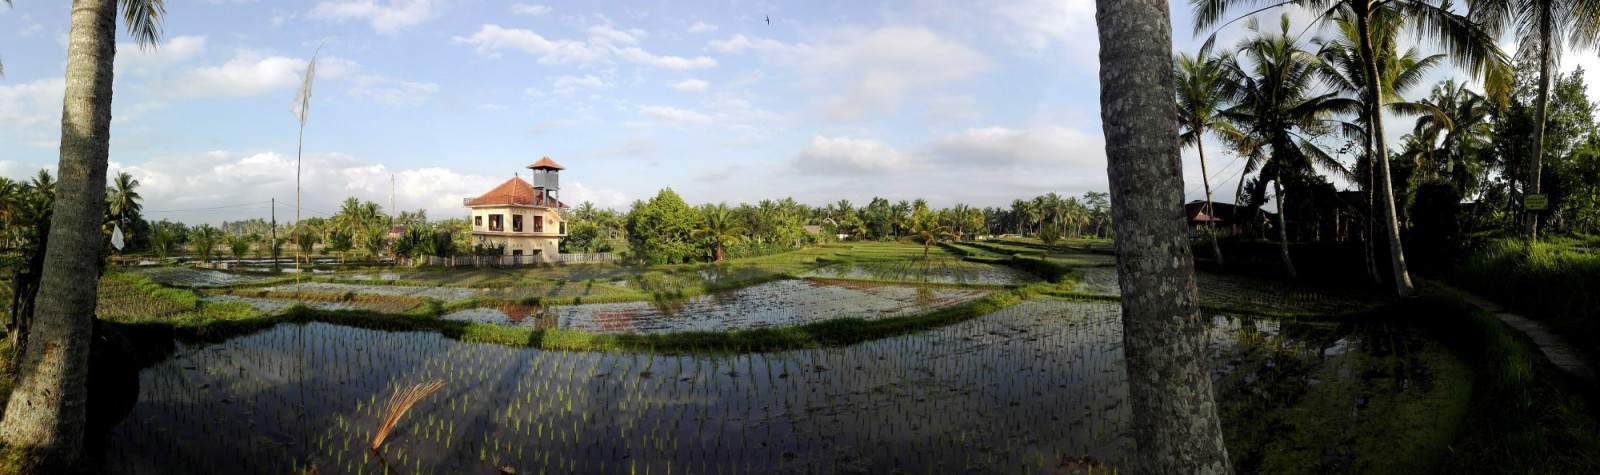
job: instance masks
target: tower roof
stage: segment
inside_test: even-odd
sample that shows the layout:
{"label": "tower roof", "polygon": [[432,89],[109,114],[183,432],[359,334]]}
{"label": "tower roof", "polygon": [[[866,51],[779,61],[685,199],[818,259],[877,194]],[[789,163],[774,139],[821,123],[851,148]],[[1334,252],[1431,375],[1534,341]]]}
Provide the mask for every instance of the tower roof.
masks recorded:
{"label": "tower roof", "polygon": [[549,207],[566,208],[566,205],[552,198],[542,189],[537,189],[519,177],[514,177],[486,193],[475,198],[465,200],[464,205],[469,207],[511,205],[542,206]]}
{"label": "tower roof", "polygon": [[544,169],[563,170],[563,167],[549,158],[548,156],[541,157],[541,159],[526,167],[530,169]]}

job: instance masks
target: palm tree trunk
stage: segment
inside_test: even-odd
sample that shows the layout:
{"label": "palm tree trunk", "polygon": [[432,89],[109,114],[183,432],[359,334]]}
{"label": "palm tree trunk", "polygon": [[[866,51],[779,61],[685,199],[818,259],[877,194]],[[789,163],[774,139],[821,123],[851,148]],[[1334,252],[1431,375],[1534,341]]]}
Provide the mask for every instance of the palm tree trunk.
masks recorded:
{"label": "palm tree trunk", "polygon": [[89,356],[98,280],[99,232],[104,213],[115,42],[116,0],[75,0],[72,10],[72,26],[69,39],[56,203],[33,324],[15,388],[0,426],[0,438],[7,446],[40,449],[45,472],[60,472],[75,462],[82,450]]}
{"label": "palm tree trunk", "polygon": [[1182,203],[1181,157],[1176,117],[1173,111],[1174,87],[1169,4],[1167,0],[1101,0],[1097,6],[1100,52],[1101,100],[1110,185],[1123,316],[1125,353],[1132,415],[1132,429],[1138,451],[1136,473],[1220,474],[1232,472],[1218,419],[1205,348],[1206,323],[1199,311],[1193,264],[1183,214],[1173,207]]}
{"label": "palm tree trunk", "polygon": [[[1545,138],[1552,57],[1550,45],[1551,25],[1551,14],[1541,14],[1540,23],[1541,35],[1539,57],[1540,78],[1534,135],[1534,152],[1527,183],[1527,192],[1524,196],[1524,203],[1527,196],[1539,194],[1541,189],[1542,160],[1545,149]],[[1526,209],[1525,222],[1525,233],[1529,243],[1537,241],[1540,211]]]}
{"label": "palm tree trunk", "polygon": [[1209,184],[1209,178],[1203,148],[1203,143],[1197,139],[1195,144],[1198,152],[1200,165],[1202,170],[1202,181],[1204,188],[1206,204],[1205,209],[1208,218],[1207,222],[1208,230],[1211,238],[1215,262],[1220,268],[1224,263],[1224,259],[1220,249],[1214,223],[1215,217],[1212,201],[1212,194]]}
{"label": "palm tree trunk", "polygon": [[1292,261],[1288,245],[1286,221],[1287,205],[1284,193],[1281,184],[1281,166],[1279,166],[1273,181],[1275,194],[1278,201],[1278,211],[1277,216],[1280,247],[1280,256],[1284,263],[1287,276],[1292,279],[1298,277]]}
{"label": "palm tree trunk", "polygon": [[1367,80],[1369,126],[1374,142],[1374,159],[1377,164],[1378,174],[1375,178],[1381,193],[1379,205],[1382,211],[1389,245],[1390,258],[1397,295],[1402,298],[1412,296],[1415,292],[1408,273],[1400,237],[1387,149],[1382,117],[1383,98],[1379,90],[1377,67],[1368,23],[1370,11],[1357,13],[1358,31],[1360,38],[1361,57]]}

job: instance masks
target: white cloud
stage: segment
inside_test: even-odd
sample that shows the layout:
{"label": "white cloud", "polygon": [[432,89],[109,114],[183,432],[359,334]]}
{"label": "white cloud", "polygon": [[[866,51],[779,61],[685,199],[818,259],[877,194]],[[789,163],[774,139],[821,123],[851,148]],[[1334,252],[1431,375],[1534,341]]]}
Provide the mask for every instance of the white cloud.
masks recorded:
{"label": "white cloud", "polygon": [[724,53],[739,53],[749,49],[768,50],[784,50],[788,47],[779,41],[763,38],[752,39],[742,34],[737,34],[725,40],[714,40],[707,43],[708,47],[716,51]]}
{"label": "white cloud", "polygon": [[935,157],[946,162],[988,166],[1001,165],[1088,165],[1105,164],[1102,139],[1075,129],[1058,126],[1043,126],[1026,129],[1016,129],[996,126],[984,128],[972,128],[935,140],[930,148]]}
{"label": "white cloud", "polygon": [[538,56],[541,63],[586,63],[600,59],[606,53],[591,48],[582,42],[567,40],[550,40],[530,30],[520,29],[508,29],[492,24],[485,24],[480,27],[479,31],[469,36],[452,38],[454,42],[474,45],[479,53],[492,54],[499,50],[505,49],[518,50],[531,55]]}
{"label": "white cloud", "polygon": [[673,88],[678,91],[685,92],[702,92],[708,90],[709,84],[706,80],[692,79],[686,79],[675,84]]}
{"label": "white cloud", "polygon": [[562,76],[555,79],[552,83],[552,92],[559,94],[569,94],[576,91],[580,87],[594,89],[610,87],[605,81],[592,75],[587,75],[583,77],[567,76]]}
{"label": "white cloud", "polygon": [[591,26],[585,30],[589,36],[583,41],[560,39],[552,40],[531,30],[507,28],[492,24],[486,24],[470,36],[452,38],[454,42],[474,45],[478,53],[494,56],[501,50],[516,50],[538,57],[540,63],[569,63],[584,64],[605,60],[613,56],[639,64],[675,70],[683,70],[716,67],[717,63],[715,59],[703,56],[687,57],[655,54],[637,46],[639,38],[647,36],[647,32],[637,29],[619,30],[607,25]]}
{"label": "white cloud", "polygon": [[537,16],[542,15],[551,11],[550,7],[543,5],[525,4],[515,3],[510,6],[511,11],[516,14]]}
{"label": "white cloud", "polygon": [[220,65],[200,67],[184,72],[175,84],[183,84],[182,88],[172,88],[171,93],[192,97],[215,96],[250,96],[278,89],[286,89],[298,85],[301,80],[307,61],[302,59],[266,55],[252,50],[239,50],[232,59]]}
{"label": "white cloud", "polygon": [[160,73],[174,66],[194,58],[206,50],[207,37],[201,36],[178,36],[164,40],[159,48],[140,48],[131,43],[121,43],[116,46],[119,52],[114,59],[115,63],[114,67],[117,74],[126,74],[149,75]]}
{"label": "white cloud", "polygon": [[639,108],[639,113],[656,120],[664,123],[675,124],[705,124],[711,121],[710,117],[696,111],[684,109],[680,109],[668,106],[643,106]]}
{"label": "white cloud", "polygon": [[309,14],[310,17],[341,21],[351,19],[366,20],[376,32],[383,34],[394,34],[405,28],[417,25],[437,15],[438,0],[325,0],[318,3]]}
{"label": "white cloud", "polygon": [[[826,41],[818,45],[799,43],[790,45],[766,38],[752,38],[739,34],[727,39],[709,42],[708,48],[730,54],[754,51],[765,61],[796,70],[804,83],[824,94],[816,103],[828,117],[836,119],[858,119],[868,115],[895,111],[908,94],[975,76],[993,69],[993,62],[976,50],[922,27],[886,27],[864,33],[845,29],[826,36]],[[832,91],[847,91],[841,95]]]}
{"label": "white cloud", "polygon": [[46,146],[59,138],[59,129],[65,86],[64,78],[41,79],[30,82],[12,85],[0,83],[0,111],[6,111],[0,114],[0,142],[10,143],[21,142],[35,145]]}
{"label": "white cloud", "polygon": [[717,60],[703,56],[697,56],[693,58],[665,55],[656,55],[635,47],[618,49],[616,53],[623,58],[636,63],[660,67],[679,71],[691,69],[698,69],[716,67]]}
{"label": "white cloud", "polygon": [[977,100],[970,96],[959,95],[957,96],[938,96],[927,98],[922,101],[924,108],[924,118],[930,122],[941,123],[974,120],[982,116],[977,104]]}
{"label": "white cloud", "polygon": [[910,168],[910,163],[905,154],[881,142],[871,139],[858,139],[844,136],[831,138],[817,135],[807,147],[801,151],[791,164],[794,168],[803,173],[825,175],[862,175],[901,171]]}
{"label": "white cloud", "polygon": [[408,107],[422,104],[432,99],[440,90],[439,85],[434,83],[401,81],[393,82],[386,80],[379,80],[372,84],[365,84],[354,87],[350,90],[350,94],[355,97],[367,99],[393,107]]}
{"label": "white cloud", "polygon": [[719,28],[715,25],[699,21],[698,20],[686,30],[690,33],[706,33],[715,31]]}

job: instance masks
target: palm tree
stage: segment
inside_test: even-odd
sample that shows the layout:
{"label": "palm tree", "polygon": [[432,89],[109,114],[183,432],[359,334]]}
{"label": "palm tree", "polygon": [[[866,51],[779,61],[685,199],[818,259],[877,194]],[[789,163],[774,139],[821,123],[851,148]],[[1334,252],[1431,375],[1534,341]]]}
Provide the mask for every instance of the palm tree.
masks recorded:
{"label": "palm tree", "polygon": [[152,229],[150,238],[151,244],[159,259],[165,260],[176,246],[178,241],[179,237],[172,229],[165,227],[156,227]]}
{"label": "palm tree", "polygon": [[[1234,105],[1223,111],[1223,115],[1245,129],[1244,137],[1235,141],[1245,159],[1244,174],[1259,170],[1264,179],[1271,178],[1278,203],[1278,230],[1281,256],[1288,276],[1292,279],[1297,274],[1288,248],[1286,196],[1283,187],[1284,178],[1313,173],[1312,164],[1346,174],[1343,167],[1312,140],[1308,133],[1328,126],[1323,121],[1335,113],[1354,110],[1359,104],[1355,101],[1338,97],[1337,92],[1318,92],[1316,88],[1322,66],[1317,56],[1301,48],[1298,41],[1289,35],[1289,16],[1283,15],[1278,34],[1261,33],[1240,42],[1237,55],[1222,66],[1226,88]],[[1253,18],[1246,25],[1253,31],[1259,31]]]}
{"label": "palm tree", "polygon": [[[1419,37],[1434,40],[1446,48],[1454,62],[1485,82],[1496,97],[1502,97],[1509,83],[1509,73],[1503,56],[1495,45],[1493,37],[1476,23],[1464,16],[1451,11],[1449,1],[1435,5],[1425,0],[1284,0],[1275,6],[1295,5],[1308,8],[1328,21],[1346,14],[1355,20],[1364,78],[1381,78],[1371,25],[1372,18],[1388,8],[1400,13],[1414,25]],[[1391,266],[1398,295],[1404,297],[1414,294],[1414,288],[1405,265],[1403,249],[1400,241],[1388,160],[1389,155],[1382,118],[1386,97],[1379,91],[1381,81],[1364,81],[1368,91],[1363,114],[1372,140],[1367,154],[1377,158],[1377,180],[1390,250]],[[1228,10],[1235,6],[1256,4],[1255,0],[1196,0],[1195,4],[1196,32],[1217,24]]]}
{"label": "palm tree", "polygon": [[209,263],[209,259],[214,250],[214,246],[222,239],[222,231],[208,224],[203,224],[191,230],[191,243],[193,250],[204,263]]}
{"label": "palm tree", "polygon": [[1422,116],[1417,119],[1413,134],[1424,137],[1429,145],[1438,144],[1436,149],[1430,151],[1443,166],[1428,169],[1426,174],[1433,178],[1442,172],[1444,179],[1452,183],[1466,195],[1475,180],[1476,164],[1466,162],[1479,151],[1491,146],[1492,132],[1490,120],[1494,112],[1487,98],[1467,88],[1465,83],[1458,83],[1453,79],[1447,79],[1433,88],[1428,99],[1419,102],[1424,108]]}
{"label": "palm tree", "polygon": [[[1181,129],[1180,142],[1183,146],[1194,145],[1198,154],[1206,202],[1205,211],[1208,217],[1215,217],[1212,205],[1212,196],[1203,145],[1204,134],[1209,131],[1220,136],[1226,141],[1237,141],[1241,135],[1220,113],[1226,96],[1222,65],[1228,60],[1224,57],[1194,57],[1180,52],[1175,61],[1175,80],[1179,121]],[[1214,258],[1219,266],[1224,263],[1214,226],[1214,219],[1207,219],[1208,233],[1211,237]]]}
{"label": "palm tree", "polygon": [[12,447],[34,447],[42,453],[42,472],[62,472],[77,460],[82,448],[91,328],[96,304],[101,226],[105,207],[105,183],[109,144],[117,4],[122,3],[127,27],[142,47],[156,45],[160,34],[160,19],[164,13],[161,0],[75,0],[71,9],[72,26],[69,36],[59,166],[61,177],[47,248],[34,320],[17,382],[0,427],[0,442]]}
{"label": "palm tree", "polygon": [[[1473,19],[1480,22],[1494,36],[1508,29],[1513,29],[1518,41],[1518,55],[1537,54],[1539,67],[1539,85],[1536,103],[1533,144],[1534,149],[1526,185],[1526,195],[1540,194],[1551,78],[1565,42],[1576,48],[1592,47],[1600,37],[1600,1],[1592,0],[1469,0]],[[1525,220],[1525,232],[1529,241],[1537,241],[1538,212],[1528,211]]]}
{"label": "palm tree", "polygon": [[125,221],[131,216],[137,216],[142,208],[142,196],[135,190],[141,183],[126,172],[119,172],[113,181],[113,185],[107,189],[108,205],[112,217],[119,221]]}
{"label": "palm tree", "polygon": [[704,218],[702,226],[692,232],[692,236],[707,240],[714,247],[714,262],[723,262],[725,245],[736,243],[744,238],[744,228],[739,222],[732,209],[724,203],[718,203],[714,205],[707,204],[701,207],[700,211]]}
{"label": "palm tree", "polygon": [[223,244],[227,247],[235,259],[235,263],[241,263],[244,255],[248,253],[255,240],[253,235],[235,233],[226,235],[222,237]]}
{"label": "palm tree", "polygon": [[[1377,9],[1369,20],[1368,29],[1382,76],[1378,82],[1378,88],[1389,111],[1407,114],[1419,114],[1426,106],[1406,101],[1402,93],[1419,84],[1428,72],[1445,58],[1443,54],[1423,56],[1413,46],[1400,55],[1395,42],[1405,19],[1399,10],[1392,8]],[[1312,40],[1322,45],[1320,52],[1323,79],[1341,92],[1366,104],[1370,102],[1366,85],[1364,61],[1361,54],[1359,25],[1353,15],[1341,14],[1334,19],[1337,34],[1330,40]],[[1381,284],[1382,276],[1376,260],[1376,251],[1373,245],[1376,203],[1373,191],[1375,184],[1374,138],[1370,131],[1369,116],[1363,112],[1355,122],[1360,127],[1346,127],[1346,135],[1361,140],[1365,181],[1362,185],[1366,211],[1363,242],[1365,262],[1369,275],[1375,284]],[[1352,146],[1348,143],[1342,151],[1349,152]]]}
{"label": "palm tree", "polygon": [[1135,445],[1138,449],[1136,473],[1224,474],[1232,472],[1216,409],[1206,355],[1206,322],[1199,311],[1192,258],[1181,213],[1173,207],[1182,200],[1179,129],[1174,109],[1169,4],[1168,0],[1115,0],[1099,2],[1097,16],[1099,29],[1101,110],[1112,199],[1119,280],[1122,290],[1123,333]]}
{"label": "palm tree", "polygon": [[906,225],[906,233],[902,240],[924,244],[924,261],[928,258],[931,245],[952,238],[954,235],[949,226],[941,222],[938,215],[930,211],[925,206],[916,208]]}

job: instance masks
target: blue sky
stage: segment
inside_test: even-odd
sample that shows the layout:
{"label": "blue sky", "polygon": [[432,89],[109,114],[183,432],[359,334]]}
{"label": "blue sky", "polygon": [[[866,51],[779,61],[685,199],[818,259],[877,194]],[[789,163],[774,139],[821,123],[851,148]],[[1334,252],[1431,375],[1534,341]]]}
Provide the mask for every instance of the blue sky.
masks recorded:
{"label": "blue sky", "polygon": [[[513,2],[414,0],[229,1],[168,0],[162,45],[142,50],[121,33],[116,74],[111,166],[140,178],[149,216],[195,223],[267,216],[269,198],[279,199],[279,220],[292,215],[297,122],[288,110],[308,58],[322,44],[304,145],[304,205],[310,217],[332,212],[346,195],[388,205],[392,174],[398,209],[428,208],[430,218],[464,215],[461,199],[486,191],[544,155],[565,165],[563,197],[619,209],[669,186],[693,203],[790,197],[815,206],[847,199],[859,205],[878,195],[894,200],[922,197],[934,205],[1000,206],[1051,191],[1073,196],[1106,189],[1104,148],[1099,122],[1096,36],[1093,1],[901,1]],[[65,2],[22,1],[0,11],[0,54],[6,73],[0,84],[0,174],[18,179],[55,165],[69,11]],[[1194,51],[1187,2],[1173,2],[1177,50]],[[1231,199],[1230,156],[1215,152],[1212,171],[1222,199]],[[1186,156],[1188,196],[1199,198],[1199,171],[1190,151]]]}

